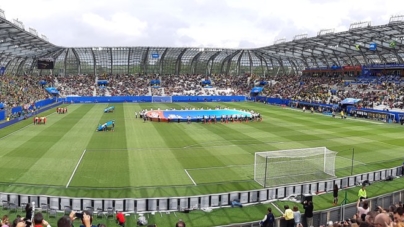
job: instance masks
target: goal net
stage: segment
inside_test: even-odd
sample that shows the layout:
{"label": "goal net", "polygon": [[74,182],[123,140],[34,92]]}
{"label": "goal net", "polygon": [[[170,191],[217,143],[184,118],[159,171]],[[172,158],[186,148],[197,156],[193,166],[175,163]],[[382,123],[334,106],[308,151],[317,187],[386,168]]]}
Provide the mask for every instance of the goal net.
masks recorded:
{"label": "goal net", "polygon": [[152,96],[152,103],[172,103],[172,96]]}
{"label": "goal net", "polygon": [[264,152],[255,152],[254,175],[254,180],[264,187],[269,187],[299,183],[304,182],[323,180],[329,179],[335,177],[335,160],[337,152],[332,151],[324,147],[320,147],[316,148],[310,148],[300,149],[284,150]]}

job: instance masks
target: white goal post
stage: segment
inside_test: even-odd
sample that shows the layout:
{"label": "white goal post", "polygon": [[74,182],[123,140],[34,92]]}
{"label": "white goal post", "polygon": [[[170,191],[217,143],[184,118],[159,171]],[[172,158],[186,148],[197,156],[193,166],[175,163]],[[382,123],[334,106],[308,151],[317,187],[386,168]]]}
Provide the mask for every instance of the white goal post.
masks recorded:
{"label": "white goal post", "polygon": [[310,148],[261,152],[255,152],[254,173],[254,180],[262,186],[265,187],[272,187],[282,185],[286,185],[304,182],[316,181],[330,179],[335,177],[335,161],[337,152],[329,150],[325,147],[319,147],[315,148]]}
{"label": "white goal post", "polygon": [[152,96],[152,103],[172,103],[172,96]]}

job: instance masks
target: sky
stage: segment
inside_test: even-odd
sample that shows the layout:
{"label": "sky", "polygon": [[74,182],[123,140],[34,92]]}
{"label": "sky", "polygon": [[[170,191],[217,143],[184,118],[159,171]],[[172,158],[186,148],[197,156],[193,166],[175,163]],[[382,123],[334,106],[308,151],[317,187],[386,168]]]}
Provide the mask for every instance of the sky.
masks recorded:
{"label": "sky", "polygon": [[11,21],[16,18],[23,23],[26,29],[33,28],[40,34],[47,36],[50,42],[56,45],[66,47],[111,47],[134,46],[181,47],[220,48],[256,48],[271,45],[278,39],[292,40],[295,35],[306,34],[310,37],[316,36],[321,29],[335,29],[336,32],[347,31],[351,23],[362,21],[371,21],[372,25],[380,25],[387,24],[392,15],[404,15],[404,3],[400,0],[276,0],[142,0],[34,0],[2,0],[0,4],[0,9],[4,10],[6,18]]}

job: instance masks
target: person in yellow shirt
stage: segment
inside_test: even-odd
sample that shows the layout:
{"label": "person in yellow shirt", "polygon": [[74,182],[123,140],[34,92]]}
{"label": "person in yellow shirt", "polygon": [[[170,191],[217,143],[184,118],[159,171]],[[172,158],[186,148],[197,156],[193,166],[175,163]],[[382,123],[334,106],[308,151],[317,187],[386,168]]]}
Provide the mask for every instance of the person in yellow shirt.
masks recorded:
{"label": "person in yellow shirt", "polygon": [[290,206],[286,205],[284,207],[285,211],[282,217],[286,222],[286,227],[294,227],[294,218],[293,211],[288,207]]}
{"label": "person in yellow shirt", "polygon": [[365,187],[365,185],[362,185],[362,188],[359,190],[358,195],[358,196],[360,200],[361,201],[365,199],[367,199],[367,195]]}

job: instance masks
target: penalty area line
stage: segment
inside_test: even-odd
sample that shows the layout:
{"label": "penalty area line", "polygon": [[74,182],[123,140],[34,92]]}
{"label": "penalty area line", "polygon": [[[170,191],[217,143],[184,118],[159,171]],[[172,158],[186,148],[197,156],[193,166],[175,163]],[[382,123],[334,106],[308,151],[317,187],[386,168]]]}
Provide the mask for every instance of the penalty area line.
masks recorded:
{"label": "penalty area line", "polygon": [[75,173],[79,165],[80,164],[83,157],[86,152],[86,149],[85,149],[82,154],[75,168],[72,173],[68,182],[66,186],[67,189],[71,181],[72,180]]}
{"label": "penalty area line", "polygon": [[184,170],[188,176],[195,186],[197,186],[196,182],[195,182],[188,172],[187,169],[184,169]]}

